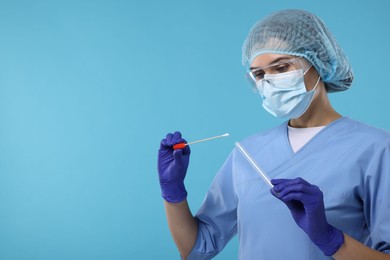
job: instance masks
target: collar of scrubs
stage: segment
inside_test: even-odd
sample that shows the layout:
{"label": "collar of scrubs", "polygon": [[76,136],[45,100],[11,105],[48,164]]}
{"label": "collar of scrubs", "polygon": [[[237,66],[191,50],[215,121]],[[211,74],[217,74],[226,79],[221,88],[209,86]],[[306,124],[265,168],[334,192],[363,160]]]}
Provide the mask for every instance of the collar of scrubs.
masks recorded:
{"label": "collar of scrubs", "polygon": [[[278,142],[278,147],[288,147],[280,151],[280,155],[283,161],[275,169],[273,164],[269,164],[265,161],[260,161],[260,165],[264,166],[265,170],[268,174],[270,178],[274,178],[292,166],[306,159],[316,152],[317,149],[320,149],[335,136],[339,134],[344,131],[348,131],[352,127],[354,126],[353,121],[347,117],[343,117],[334,121],[326,126],[308,141],[306,143],[301,149],[294,153],[289,141],[288,132],[288,121],[281,125],[278,130],[282,137]],[[270,167],[266,167],[269,165]]]}
{"label": "collar of scrubs", "polygon": [[293,149],[294,153],[298,151],[300,149],[310,140],[319,132],[324,128],[326,127],[324,126],[315,127],[301,128],[296,128],[289,126],[288,127],[288,136],[290,143],[292,149]]}

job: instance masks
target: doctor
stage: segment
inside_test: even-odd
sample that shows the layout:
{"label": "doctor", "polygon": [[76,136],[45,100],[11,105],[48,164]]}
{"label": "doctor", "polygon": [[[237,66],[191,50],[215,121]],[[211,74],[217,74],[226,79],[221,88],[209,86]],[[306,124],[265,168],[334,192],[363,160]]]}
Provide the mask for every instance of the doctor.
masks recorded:
{"label": "doctor", "polygon": [[343,116],[334,110],[328,99],[328,93],[347,90],[353,81],[353,74],[346,56],[322,21],[313,14],[299,10],[284,10],[272,14],[258,22],[251,29],[243,45],[243,63],[248,72],[248,77],[254,89],[261,96],[263,108],[273,115],[288,119],[284,123],[263,133],[254,134],[241,142],[272,179],[272,192],[237,150],[233,150],[217,174],[200,209],[194,217],[189,210],[184,180],[188,166],[190,154],[190,146],[174,151],[172,145],[185,141],[179,132],[167,135],[161,142],[158,158],[158,173],[169,226],[174,240],[183,259],[210,259],[219,253],[234,235],[239,235],[239,259],[374,259],[390,259],[390,134]]}

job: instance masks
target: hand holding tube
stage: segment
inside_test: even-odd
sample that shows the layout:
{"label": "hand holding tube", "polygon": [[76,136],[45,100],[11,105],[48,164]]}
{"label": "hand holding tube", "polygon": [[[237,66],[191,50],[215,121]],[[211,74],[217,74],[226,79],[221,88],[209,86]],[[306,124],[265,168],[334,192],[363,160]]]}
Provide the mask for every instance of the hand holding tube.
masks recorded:
{"label": "hand holding tube", "polygon": [[166,201],[173,203],[177,203],[185,200],[187,196],[187,192],[184,185],[184,180],[189,163],[190,154],[190,150],[189,146],[186,146],[182,149],[173,150],[173,146],[178,143],[186,143],[186,140],[182,138],[181,132],[176,132],[172,134],[171,133],[167,134],[166,138],[162,140],[160,144],[160,148],[158,152],[158,172],[162,196]]}
{"label": "hand holding tube", "polygon": [[318,246],[327,256],[331,256],[341,247],[344,242],[344,237],[342,232],[328,223],[326,218],[323,198],[323,194],[318,187],[309,183],[300,177],[295,179],[276,179],[270,180],[275,187],[270,191],[273,195],[285,203],[289,209],[297,225],[308,235],[312,242]]}

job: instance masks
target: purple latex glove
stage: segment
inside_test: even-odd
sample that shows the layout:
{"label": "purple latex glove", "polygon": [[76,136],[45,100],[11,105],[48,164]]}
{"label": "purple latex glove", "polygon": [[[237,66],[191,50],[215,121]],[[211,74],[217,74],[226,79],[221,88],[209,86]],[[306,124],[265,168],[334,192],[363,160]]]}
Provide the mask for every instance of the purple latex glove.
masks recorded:
{"label": "purple latex glove", "polygon": [[273,195],[285,203],[289,209],[297,225],[308,235],[312,242],[318,246],[320,250],[322,250],[325,255],[330,256],[334,254],[341,247],[344,242],[344,237],[342,232],[328,223],[326,218],[323,198],[323,194],[318,187],[309,183],[300,177],[295,179],[274,179],[270,181],[275,187],[270,191]]}
{"label": "purple latex glove", "polygon": [[161,141],[160,148],[158,154],[158,172],[161,189],[162,193],[162,197],[167,201],[173,203],[177,203],[185,200],[187,196],[187,192],[184,185],[184,180],[189,163],[190,154],[190,150],[189,146],[185,146],[185,148],[181,149],[174,150],[173,145],[184,142],[187,143],[185,139],[183,139],[180,132],[176,132],[172,134],[171,133],[167,134],[166,138]]}

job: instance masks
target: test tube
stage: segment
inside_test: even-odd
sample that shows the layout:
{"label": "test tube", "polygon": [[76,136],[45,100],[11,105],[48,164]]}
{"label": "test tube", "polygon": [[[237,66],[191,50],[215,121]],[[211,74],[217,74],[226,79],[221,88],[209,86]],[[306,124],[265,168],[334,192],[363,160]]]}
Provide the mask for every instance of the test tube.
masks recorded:
{"label": "test tube", "polygon": [[256,170],[258,174],[265,182],[271,188],[275,187],[274,186],[271,182],[269,177],[268,176],[261,168],[258,164],[253,158],[238,141],[237,143],[236,141],[235,145],[241,153],[247,160],[252,167]]}

